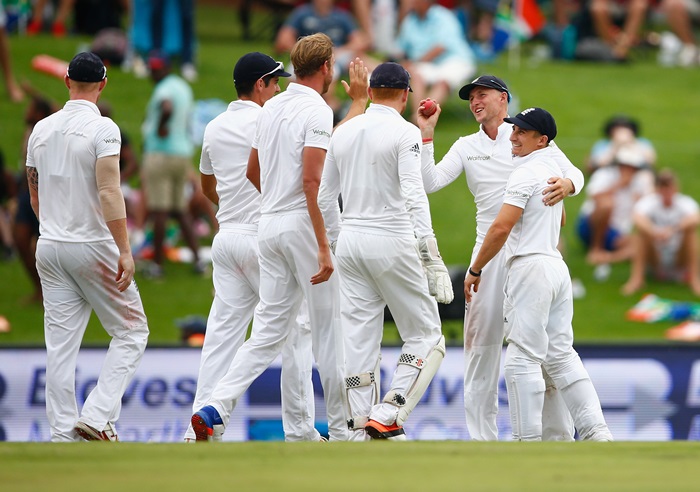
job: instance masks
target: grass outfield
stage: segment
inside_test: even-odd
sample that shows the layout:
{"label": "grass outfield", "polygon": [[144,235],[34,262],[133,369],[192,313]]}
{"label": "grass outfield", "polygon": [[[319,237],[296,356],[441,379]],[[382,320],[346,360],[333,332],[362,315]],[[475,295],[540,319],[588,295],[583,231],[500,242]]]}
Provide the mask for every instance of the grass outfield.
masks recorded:
{"label": "grass outfield", "polygon": [[322,491],[430,490],[435,491],[479,490],[498,491],[568,491],[680,491],[697,490],[700,444],[684,442],[656,443],[521,443],[496,443],[416,442],[402,443],[376,442],[371,443],[318,444],[252,443],[189,446],[178,444],[122,444],[115,446],[94,443],[74,444],[0,444],[0,480],[3,490],[15,492],[49,490],[54,492],[147,490]]}
{"label": "grass outfield", "polygon": [[[663,68],[656,64],[653,52],[636,52],[633,63],[622,65],[583,63],[530,62],[527,45],[519,67],[512,66],[505,55],[492,64],[479,66],[479,73],[496,73],[507,81],[522,108],[533,105],[545,107],[555,115],[559,128],[557,142],[577,166],[583,167],[585,158],[595,140],[600,137],[602,124],[609,116],[618,113],[629,113],[640,121],[643,135],[652,140],[657,150],[659,167],[670,166],[680,175],[684,192],[700,199],[700,181],[697,177],[697,166],[700,161],[700,141],[697,137],[697,116],[700,112],[700,69]],[[563,233],[567,244],[567,260],[573,277],[581,279],[588,290],[586,297],[576,301],[574,323],[577,341],[634,342],[663,341],[664,330],[676,323],[671,322],[648,325],[625,321],[625,312],[642,296],[624,297],[618,292],[629,272],[627,265],[614,266],[610,281],[601,284],[594,281],[574,232],[575,220],[582,201],[582,196],[566,200],[569,222]],[[200,80],[192,86],[197,99],[217,98],[227,101],[235,97],[230,74],[234,63],[245,52],[256,50],[272,52],[269,41],[242,42],[235,8],[198,5],[197,26]],[[151,330],[150,344],[177,344],[179,332],[173,321],[187,315],[207,315],[211,301],[211,280],[193,277],[185,266],[167,265],[167,280],[159,284],[137,276]],[[475,227],[473,199],[461,176],[456,182],[430,197],[433,222],[443,256],[448,264],[466,266],[474,240]],[[32,291],[18,261],[0,262],[0,313],[10,320],[14,331],[0,335],[0,345],[42,344],[43,340],[42,311],[40,306],[23,304],[22,300]],[[11,37],[14,70],[19,80],[26,79],[55,100],[63,102],[67,93],[61,81],[31,70],[30,61],[35,54],[44,53],[69,60],[81,44],[90,42],[85,36],[57,39],[44,35],[33,37]],[[113,107],[114,119],[133,138],[136,148],[140,148],[140,126],[153,84],[111,67],[104,97]],[[464,102],[455,95],[445,104],[436,135],[436,153],[440,158],[458,137],[476,131],[477,127]],[[0,145],[10,170],[23,170],[19,159],[24,104],[14,105],[0,96]],[[650,283],[647,289],[663,297],[685,301],[696,300],[684,286]],[[109,339],[93,316],[85,338],[86,342],[104,344]],[[445,321],[444,328],[447,339],[453,343],[461,342],[461,321]],[[397,341],[396,327],[387,324],[386,340]]]}

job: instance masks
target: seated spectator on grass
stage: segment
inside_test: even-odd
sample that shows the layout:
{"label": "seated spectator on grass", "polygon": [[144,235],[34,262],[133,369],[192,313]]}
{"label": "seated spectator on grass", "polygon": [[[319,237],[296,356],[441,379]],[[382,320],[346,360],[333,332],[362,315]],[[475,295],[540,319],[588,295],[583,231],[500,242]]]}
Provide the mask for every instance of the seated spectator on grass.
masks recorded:
{"label": "seated spectator on grass", "polygon": [[[672,65],[677,65],[685,67],[695,66],[700,64],[700,51],[698,48],[693,28],[693,19],[697,20],[700,16],[700,3],[696,0],[662,0],[660,6],[661,11],[665,14],[667,21],[669,27],[675,36],[678,49],[667,55],[671,58],[665,60],[663,64]],[[661,48],[664,49],[663,42]]]}
{"label": "seated spectator on grass", "polygon": [[638,122],[626,115],[616,115],[607,120],[603,128],[604,138],[594,143],[587,161],[587,169],[590,174],[600,168],[611,165],[617,152],[623,147],[634,145],[642,155],[644,169],[651,169],[655,164],[657,155],[654,146],[648,139],[641,137]]}
{"label": "seated spectator on grass", "polygon": [[640,32],[650,3],[649,0],[631,0],[622,2],[615,0],[591,0],[589,6],[595,30],[599,38],[608,45],[612,53],[613,58],[617,60],[625,60],[631,48],[637,45],[641,40]]}
{"label": "seated spectator on grass", "polygon": [[700,225],[700,208],[696,200],[680,193],[677,178],[671,170],[666,169],[659,172],[656,181],[656,192],[644,197],[635,205],[633,217],[635,231],[632,236],[632,264],[630,278],[621,290],[626,295],[634,294],[644,286],[646,273],[652,273],[656,279],[686,282],[696,296],[700,296],[699,252],[698,247],[698,229]]}
{"label": "seated spectator on grass", "polygon": [[586,187],[587,198],[582,207],[577,226],[578,234],[587,249],[587,261],[596,267],[595,278],[600,281],[606,280],[610,272],[610,264],[630,260],[632,252],[630,235],[632,230],[632,213],[634,206],[641,197],[653,192],[653,181],[649,179],[649,173],[641,171],[644,164],[643,155],[629,147],[623,147],[616,154],[612,165],[601,168],[594,172]]}
{"label": "seated spectator on grass", "polygon": [[[67,33],[66,25],[69,16],[73,11],[75,0],[60,0],[58,3],[58,9],[52,25],[52,34],[56,37],[65,37]],[[27,34],[34,35],[39,33],[43,30],[44,14],[47,4],[47,0],[37,0],[33,7],[32,14],[32,19],[27,28]]]}
{"label": "seated spectator on grass", "polygon": [[439,103],[444,102],[453,90],[462,86],[466,80],[472,77],[476,70],[475,58],[460,24],[453,12],[437,4],[432,0],[412,0],[412,9],[402,22],[396,46],[402,51],[406,61],[402,63],[411,74],[412,100],[412,109],[416,109],[420,100],[430,98]]}
{"label": "seated spectator on grass", "polygon": [[378,63],[366,55],[370,45],[368,37],[358,28],[351,14],[336,7],[334,0],[313,0],[307,4],[299,6],[291,13],[278,33],[275,43],[275,50],[279,53],[289,53],[296,42],[299,38],[320,32],[329,36],[333,43],[335,60],[334,79],[329,89],[323,96],[336,115],[336,121],[344,116],[337,113],[341,110],[342,101],[335,94],[336,85],[341,75],[347,73],[350,62],[357,57],[361,58],[370,71]]}
{"label": "seated spectator on grass", "polygon": [[1,1],[0,4],[0,69],[2,72],[7,92],[9,97],[12,102],[22,102],[24,95],[14,76],[12,69],[11,59],[8,36],[6,28],[6,24],[7,18]]}

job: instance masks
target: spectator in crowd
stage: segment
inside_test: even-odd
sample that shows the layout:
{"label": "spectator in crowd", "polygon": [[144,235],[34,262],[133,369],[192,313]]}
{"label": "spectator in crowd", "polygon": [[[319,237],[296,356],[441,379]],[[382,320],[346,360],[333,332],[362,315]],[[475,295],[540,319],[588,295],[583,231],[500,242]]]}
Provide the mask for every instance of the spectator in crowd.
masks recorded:
{"label": "spectator in crowd", "polygon": [[275,42],[275,50],[279,53],[288,53],[299,38],[320,32],[326,34],[332,40],[334,47],[335,66],[333,82],[323,97],[336,116],[336,123],[343,117],[339,113],[342,103],[335,93],[335,87],[341,75],[347,73],[347,68],[352,60],[359,56],[370,70],[377,64],[365,55],[370,45],[368,37],[357,26],[351,14],[344,10],[337,8],[334,0],[313,0],[307,4],[299,6],[291,13],[278,33]]}
{"label": "spectator in crowd", "polygon": [[14,249],[14,244],[11,231],[10,208],[10,202],[15,199],[17,189],[15,181],[11,173],[6,169],[4,155],[0,150],[0,259],[8,259],[12,257]]}
{"label": "spectator in crowd", "polygon": [[[700,64],[700,52],[698,48],[693,30],[693,15],[697,16],[700,15],[700,3],[693,0],[661,0],[660,9],[665,13],[668,25],[673,33],[677,38],[676,42],[674,46],[678,43],[678,51],[670,54],[673,57],[665,62],[669,64],[677,64],[684,67],[688,67]],[[663,41],[661,48],[664,49]]]}
{"label": "spectator in crowd", "polygon": [[[182,77],[189,82],[193,82],[197,80],[198,74],[194,62],[195,34],[194,24],[195,6],[194,0],[177,0],[178,13],[180,21],[181,42],[180,59],[180,69]],[[166,0],[153,0],[151,17],[152,43],[153,50],[162,51],[163,41],[164,25],[165,21],[164,16]]]}
{"label": "spectator in crowd", "polygon": [[475,73],[476,67],[474,57],[463,30],[456,17],[450,10],[435,4],[434,0],[412,0],[411,10],[402,22],[397,42],[398,47],[408,62],[404,64],[411,74],[411,86],[413,90],[413,98],[412,102],[414,109],[418,107],[418,101],[429,98],[438,103],[444,102],[452,90],[459,87]]}
{"label": "spectator in crowd", "polygon": [[[30,194],[26,176],[22,176],[19,180],[17,196],[17,205],[14,218],[13,231],[14,242],[22,264],[32,283],[33,293],[26,299],[30,302],[39,302],[43,300],[41,284],[37,270],[35,257],[36,251],[36,243],[39,237],[39,222],[31,207]],[[25,113],[25,123],[26,127],[22,147],[22,159],[26,162],[27,144],[30,135],[36,123],[57,111],[58,107],[28,84],[24,84],[24,89],[31,98],[30,103]]]}
{"label": "spectator in crowd", "polygon": [[6,29],[6,14],[0,1],[0,69],[2,69],[5,86],[9,97],[12,102],[19,102],[23,100],[25,94],[17,83],[12,70],[11,59],[9,48],[9,42]]}
{"label": "spectator in crowd", "polygon": [[634,207],[633,219],[636,230],[632,235],[632,264],[630,277],[623,287],[622,292],[626,295],[634,294],[644,286],[645,276],[648,271],[652,271],[657,279],[668,280],[677,280],[686,282],[696,296],[700,296],[700,282],[698,240],[697,234],[700,223],[700,209],[697,201],[689,196],[680,193],[676,175],[670,169],[661,170],[656,179],[656,192],[642,198]]}
{"label": "spectator in crowd", "polygon": [[[625,60],[631,48],[640,42],[640,31],[649,7],[649,0],[632,0],[620,3],[613,0],[590,0],[590,8],[593,23],[597,36],[608,45],[612,53],[613,58],[619,60]],[[616,18],[625,18],[620,29],[615,23]]]}
{"label": "spectator in crowd", "polygon": [[632,146],[638,150],[642,157],[643,166],[648,169],[653,168],[657,159],[655,148],[649,140],[641,136],[638,122],[626,115],[616,115],[606,121],[603,128],[604,138],[594,143],[587,161],[587,169],[590,174],[598,169],[612,164],[615,156],[621,147]]}
{"label": "spectator in crowd", "polygon": [[189,118],[193,103],[193,96],[190,86],[180,77],[171,73],[169,62],[161,53],[155,53],[149,59],[149,66],[152,79],[156,85],[146,109],[146,116],[142,128],[144,147],[143,174],[149,220],[153,221],[154,262],[146,273],[155,279],[163,276],[162,266],[165,258],[164,247],[166,224],[169,216],[173,216],[178,222],[188,247],[192,250],[196,273],[203,273],[204,267],[199,260],[197,241],[193,231],[191,217],[186,211],[187,199],[185,195],[185,185],[190,174],[193,145],[188,136],[187,129]]}
{"label": "spectator in crowd", "polygon": [[[54,18],[52,29],[53,35],[57,37],[64,37],[67,33],[66,26],[66,22],[74,7],[75,0],[60,0],[58,3],[58,9]],[[47,4],[47,0],[37,0],[34,5],[32,12],[32,19],[27,28],[27,34],[32,35],[40,33],[43,27],[44,14]]]}
{"label": "spectator in crowd", "polygon": [[595,277],[600,281],[606,280],[610,272],[610,264],[631,259],[633,251],[630,236],[632,228],[632,210],[639,199],[653,191],[653,181],[649,179],[649,173],[640,172],[644,164],[643,155],[633,148],[621,147],[615,156],[613,164],[597,170],[591,177],[586,188],[587,198],[582,207],[577,227],[579,236],[588,250],[587,261],[596,266]]}

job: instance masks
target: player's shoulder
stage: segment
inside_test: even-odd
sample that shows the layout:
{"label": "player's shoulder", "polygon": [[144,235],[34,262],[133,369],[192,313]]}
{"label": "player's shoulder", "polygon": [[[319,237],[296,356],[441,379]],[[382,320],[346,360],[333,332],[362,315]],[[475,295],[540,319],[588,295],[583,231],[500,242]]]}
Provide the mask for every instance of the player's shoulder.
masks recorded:
{"label": "player's shoulder", "polygon": [[474,148],[479,146],[480,141],[478,132],[466,135],[460,137],[454,142],[453,147],[458,148]]}
{"label": "player's shoulder", "polygon": [[120,130],[118,126],[111,118],[104,116],[99,115],[94,122],[91,122],[91,125],[94,125],[93,129],[96,131],[107,131],[120,133]]}

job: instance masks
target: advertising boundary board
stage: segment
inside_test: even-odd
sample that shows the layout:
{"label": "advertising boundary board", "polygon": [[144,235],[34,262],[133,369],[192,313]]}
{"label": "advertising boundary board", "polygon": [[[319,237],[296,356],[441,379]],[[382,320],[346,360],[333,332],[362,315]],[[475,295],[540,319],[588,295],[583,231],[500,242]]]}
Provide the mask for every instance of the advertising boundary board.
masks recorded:
{"label": "advertising boundary board", "polygon": [[[576,345],[597,391],[608,423],[617,440],[663,441],[668,440],[700,440],[700,345]],[[149,347],[134,379],[126,391],[117,427],[121,441],[156,442],[181,442],[191,415],[199,362],[200,349]],[[45,410],[45,351],[41,348],[0,348],[0,441],[49,441],[50,435]],[[463,348],[448,347],[445,359],[424,397],[404,426],[410,440],[469,440],[463,409]],[[261,376],[238,403],[224,437],[226,441],[283,440],[280,404],[280,362],[279,358]],[[106,348],[82,348],[76,372],[76,391],[79,409],[97,379]],[[511,432],[507,406],[507,396],[502,373],[499,385],[499,405],[498,422],[500,439],[509,441]],[[401,348],[383,347],[381,370],[382,392],[386,392]],[[323,435],[326,431],[325,410],[318,373],[313,370],[317,427]]]}

